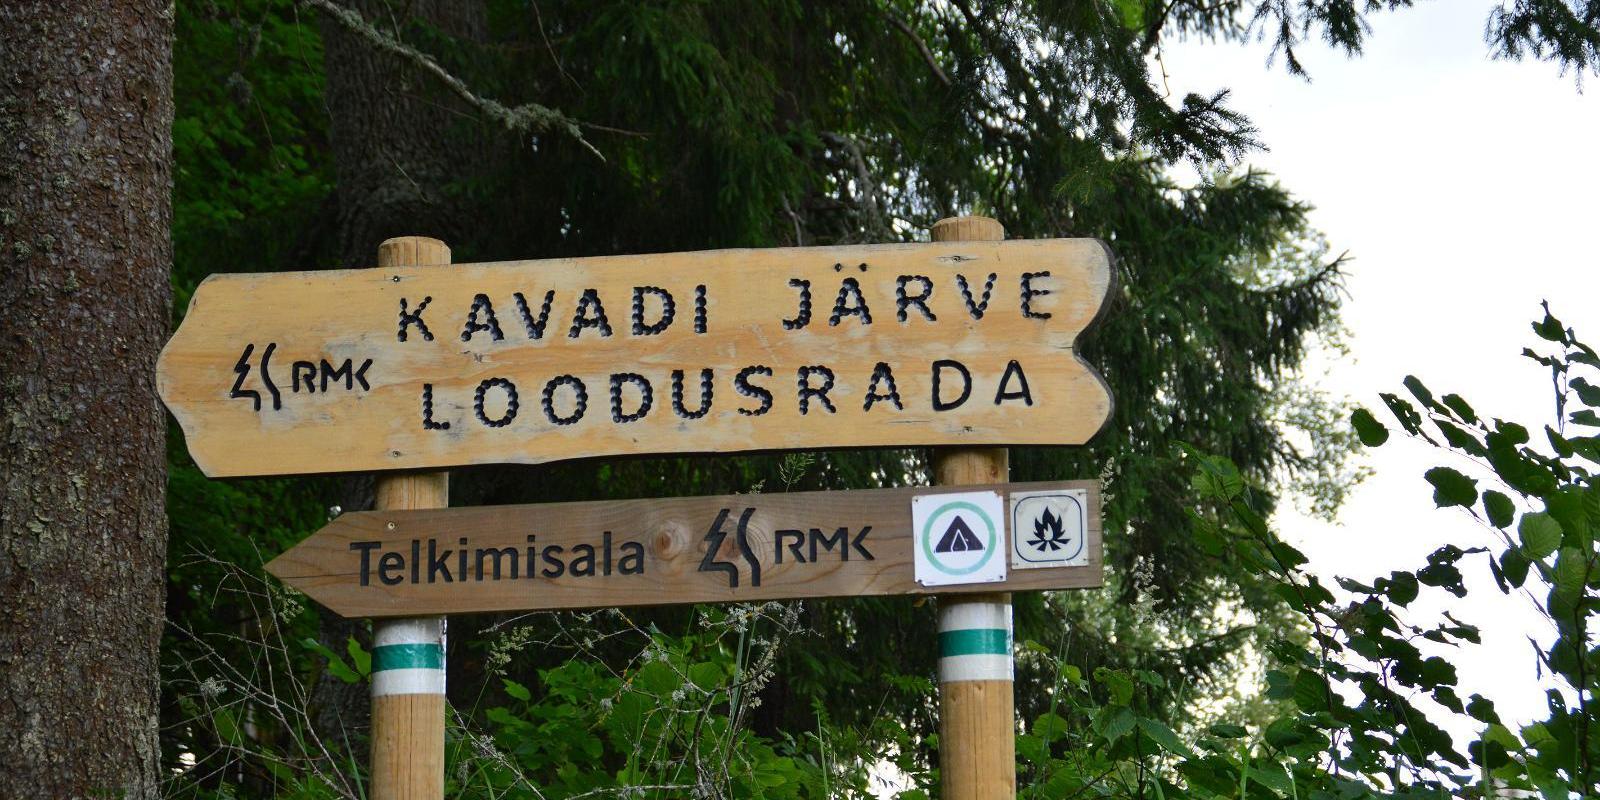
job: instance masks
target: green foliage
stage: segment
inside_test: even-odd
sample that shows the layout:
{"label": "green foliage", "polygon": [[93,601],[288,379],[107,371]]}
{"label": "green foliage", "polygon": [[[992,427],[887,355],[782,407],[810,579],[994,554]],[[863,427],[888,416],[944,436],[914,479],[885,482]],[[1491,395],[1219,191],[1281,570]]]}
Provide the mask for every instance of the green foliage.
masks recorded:
{"label": "green foliage", "polygon": [[[1598,663],[1589,628],[1597,610],[1593,529],[1600,524],[1600,493],[1592,471],[1600,459],[1579,455],[1559,423],[1550,432],[1552,455],[1530,446],[1524,427],[1501,420],[1483,420],[1456,394],[1437,400],[1422,382],[1409,377],[1404,385],[1417,404],[1385,394],[1397,423],[1414,438],[1467,459],[1485,478],[1474,479],[1453,468],[1428,470],[1439,506],[1459,507],[1476,517],[1477,483],[1490,480],[1513,491],[1485,490],[1483,521],[1504,543],[1501,552],[1443,544],[1419,570],[1394,572],[1367,582],[1338,577],[1342,599],[1301,568],[1305,557],[1271,533],[1249,501],[1253,491],[1227,459],[1186,450],[1194,487],[1228,514],[1205,524],[1207,552],[1216,558],[1237,557],[1270,577],[1276,592],[1302,616],[1310,638],[1283,637],[1269,645],[1264,696],[1273,703],[1267,715],[1245,726],[1229,722],[1173,730],[1161,714],[1148,714],[1154,684],[1108,668],[1095,671],[1093,683],[1041,645],[1024,643],[1023,655],[1046,660],[1056,671],[1052,708],[1018,737],[1019,771],[1025,778],[1024,797],[1096,796],[1331,798],[1482,796],[1514,789],[1552,800],[1600,792],[1592,764],[1600,748],[1590,733]],[[1471,561],[1488,568],[1503,591],[1532,590],[1530,570],[1546,590],[1542,600],[1528,593],[1559,634],[1553,644],[1540,648],[1541,670],[1562,684],[1549,690],[1549,717],[1514,731],[1502,722],[1491,701],[1477,695],[1461,698],[1456,669],[1440,652],[1462,654],[1481,641],[1476,627],[1447,611],[1431,625],[1408,622],[1408,610],[1426,590],[1466,597],[1462,566]],[[1560,414],[1570,417],[1595,407],[1586,395],[1600,361],[1570,330],[1548,315],[1534,330],[1561,352],[1529,356],[1551,370]],[[1452,739],[1446,728],[1480,730],[1481,738],[1465,743]],[[1516,540],[1506,534],[1519,508],[1541,507],[1521,514]],[[1354,426],[1381,429],[1374,417],[1356,414]]]}
{"label": "green foliage", "polygon": [[[474,91],[510,106],[538,102],[579,120],[603,162],[568,137],[509,132],[452,105],[457,124],[437,131],[436,156],[466,165],[428,197],[471,227],[449,234],[459,260],[914,239],[940,216],[971,211],[1000,217],[1013,237],[1098,235],[1114,248],[1121,287],[1082,351],[1105,375],[1118,401],[1111,427],[1091,448],[1015,451],[1016,479],[1100,476],[1106,482],[1107,591],[1018,596],[1018,626],[1039,648],[1018,664],[1018,706],[1029,727],[1034,796],[1122,787],[1294,794],[1283,759],[1315,749],[1335,702],[1287,719],[1274,715],[1284,703],[1310,704],[1329,677],[1287,657],[1266,699],[1230,699],[1238,678],[1280,642],[1313,642],[1301,605],[1327,591],[1293,576],[1304,557],[1271,537],[1264,521],[1286,493],[1327,514],[1362,473],[1344,460],[1357,441],[1381,445],[1389,429],[1300,383],[1296,367],[1315,340],[1337,344],[1340,263],[1306,222],[1307,208],[1266,175],[1233,167],[1256,135],[1221,92],[1169,100],[1148,67],[1163,35],[1268,36],[1295,71],[1294,45],[1313,33],[1353,51],[1365,36],[1361,15],[1405,2],[820,2],[492,2],[483,5],[483,37],[454,39],[422,17],[435,4],[391,5],[373,23],[455,71]],[[699,781],[705,764],[729,767],[712,783],[739,796],[827,796],[864,789],[863,765],[891,762],[925,793],[937,784],[931,616],[907,600],[807,603],[771,667],[784,679],[759,691],[736,680],[751,651],[706,639],[693,609],[661,609],[630,618],[541,614],[516,631],[554,646],[516,649],[496,619],[452,619],[452,787],[464,794],[526,793],[530,784],[577,793],[648,781]],[[260,563],[325,522],[330,506],[360,507],[370,489],[357,480],[206,481],[187,459],[174,428],[169,513],[172,528],[162,752],[182,796],[361,796],[362,728],[339,714],[340,690],[360,690],[366,632],[321,616],[270,586],[225,592],[259,573]],[[198,280],[209,274],[338,264],[348,247],[333,189],[336,171],[405,165],[334,164],[325,80],[321,27],[291,0],[176,3],[174,275],[179,314]],[[739,459],[656,459],[458,472],[451,492],[463,504],[906,484],[926,480],[925,452],[889,451]],[[1487,429],[1459,396],[1419,399],[1433,426],[1408,401],[1386,394],[1401,431],[1443,441],[1493,465],[1505,486],[1439,472],[1438,495],[1509,529],[1519,497],[1559,495],[1565,479],[1526,454],[1529,431],[1497,420]],[[1568,594],[1586,592],[1571,496],[1548,510],[1563,538],[1506,550],[1493,567],[1504,581],[1548,580]],[[1441,551],[1425,568],[1374,580],[1375,603],[1407,605],[1427,586],[1460,592],[1459,551]],[[1600,454],[1592,437],[1565,435],[1566,426],[1600,425],[1589,400],[1545,436],[1563,458]],[[1504,26],[1523,51],[1584,67],[1581,50],[1535,50],[1548,31],[1583,33],[1544,22]],[[1346,647],[1378,659],[1390,636],[1381,615]],[[1383,656],[1421,682],[1445,677],[1436,664],[1404,654]],[[639,629],[680,680],[640,662]],[[1190,186],[1168,177],[1185,160],[1206,177]],[[411,102],[418,88],[393,75],[394,103]],[[520,752],[526,730],[548,730],[554,740]],[[623,715],[645,698],[674,713]],[[1576,376],[1566,387],[1581,400],[1600,391]],[[1539,331],[1559,343],[1566,332],[1548,320]],[[382,152],[384,127],[368,130]]]}
{"label": "green foliage", "polygon": [[1363,408],[1357,408],[1352,412],[1351,419],[1352,426],[1356,432],[1362,444],[1368,447],[1375,447],[1380,446],[1386,442],[1389,436],[1388,430],[1367,410]]}
{"label": "green foliage", "polygon": [[[1120,584],[1106,601],[1029,597],[1018,619],[1054,648],[1074,629],[1073,658],[1083,665],[1157,670],[1173,685],[1225,681],[1263,632],[1285,623],[1280,602],[1235,564],[1206,559],[1183,508],[1195,498],[1172,454],[1177,441],[1229,456],[1249,480],[1287,484],[1327,513],[1359,474],[1343,463],[1355,440],[1338,422],[1347,410],[1296,381],[1295,368],[1312,339],[1335,334],[1340,270],[1304,219],[1308,209],[1261,172],[1229,172],[1225,161],[1253,146],[1252,131],[1217,95],[1169,104],[1149,71],[1138,6],[1024,4],[1003,14],[990,4],[754,3],[734,13],[704,3],[490,2],[482,40],[452,38],[423,19],[372,20],[455,71],[477,92],[510,106],[537,101],[584,121],[603,163],[564,136],[517,138],[471,120],[438,132],[439,152],[484,151],[437,194],[473,226],[451,241],[459,260],[916,238],[939,216],[976,209],[1002,218],[1013,237],[1096,235],[1113,243],[1122,289],[1083,352],[1103,370],[1119,403],[1109,432],[1090,449],[1017,451],[1013,471],[1018,480],[1103,475],[1109,482],[1110,567]],[[263,270],[337,262],[343,245],[327,229],[332,172],[317,29],[286,0],[256,0],[234,7],[179,3],[180,122],[208,135],[178,141],[180,240],[175,277],[182,293],[215,268]],[[906,756],[928,770],[933,720],[913,679],[933,672],[927,613],[899,600],[808,605],[804,621],[813,641],[785,657],[787,693],[771,700],[755,722],[767,734],[806,727],[819,697],[831,718],[854,730],[872,730],[880,708],[912,725]],[[474,471],[454,477],[457,503],[500,503],[750,490],[780,482],[782,458],[652,460]],[[925,481],[924,452],[825,453],[793,486],[816,490]],[[296,482],[299,518],[317,520],[323,507],[360,503],[359,485]],[[227,530],[251,523],[232,520],[174,540],[175,552],[214,549]],[[266,113],[252,115],[214,77],[236,72]],[[1210,177],[1191,187],[1165,177],[1175,158],[1201,163]],[[1025,678],[1020,702],[1029,710],[1047,702],[1041,683]],[[1219,623],[1218,604],[1258,618],[1257,627]],[[1174,660],[1145,647],[1165,638],[1193,643]],[[882,645],[846,660],[835,643],[860,640]],[[558,663],[534,654],[520,666],[526,680]],[[1261,491],[1253,499],[1264,514],[1276,498]],[[322,623],[336,649],[348,634]],[[684,611],[662,611],[662,623],[681,621]]]}
{"label": "green foliage", "polygon": [[[1147,0],[1148,4],[1161,9],[1168,35],[1174,32],[1224,36],[1236,39],[1264,38],[1272,40],[1272,56],[1283,55],[1285,68],[1293,75],[1307,76],[1295,49],[1315,33],[1323,42],[1352,55],[1360,52],[1369,30],[1365,15],[1372,12],[1410,7],[1414,0],[1263,0],[1256,2],[1233,0],[1212,3],[1195,0],[1175,0],[1169,3],[1158,0]],[[1148,33],[1153,42],[1162,32],[1159,21]]]}
{"label": "green foliage", "polygon": [[1487,35],[1497,57],[1519,59],[1526,56],[1556,62],[1564,75],[1569,69],[1580,83],[1585,72],[1600,74],[1600,0],[1514,0],[1497,5],[1492,11],[1487,28]]}
{"label": "green foliage", "polygon": [[1563,535],[1561,525],[1548,514],[1540,512],[1527,514],[1522,517],[1518,530],[1522,545],[1522,554],[1530,559],[1536,560],[1545,558],[1556,552],[1560,545]]}
{"label": "green foliage", "polygon": [[[1528,349],[1524,355],[1548,370],[1555,393],[1556,423],[1545,428],[1547,450],[1533,444],[1526,427],[1499,419],[1481,420],[1462,399],[1450,394],[1437,403],[1419,381],[1407,380],[1418,406],[1390,395],[1385,397],[1398,421],[1412,436],[1466,458],[1505,490],[1484,491],[1482,520],[1504,545],[1500,552],[1441,550],[1416,577],[1464,596],[1455,562],[1466,554],[1482,553],[1501,592],[1522,591],[1558,632],[1554,643],[1539,647],[1542,669],[1564,686],[1549,691],[1549,718],[1514,732],[1503,725],[1489,702],[1476,697],[1464,707],[1454,694],[1439,695],[1454,673],[1444,662],[1410,664],[1405,675],[1431,689],[1439,705],[1488,726],[1483,738],[1470,748],[1474,765],[1504,787],[1536,791],[1549,798],[1594,794],[1600,783],[1591,765],[1600,748],[1589,734],[1598,665],[1590,631],[1596,610],[1594,567],[1597,559],[1593,529],[1600,524],[1600,486],[1595,486],[1595,465],[1600,463],[1596,437],[1570,429],[1583,426],[1600,406],[1600,396],[1592,391],[1600,357],[1546,309],[1544,317],[1533,325],[1534,333],[1555,348],[1547,355]],[[1471,626],[1436,629],[1438,642],[1463,637]],[[1516,518],[1515,539],[1505,532]],[[1444,439],[1433,439],[1429,426]],[[1530,509],[1516,519],[1518,508]]]}
{"label": "green foliage", "polygon": [[541,672],[534,687],[504,679],[505,704],[487,708],[488,735],[455,730],[448,751],[455,766],[447,793],[453,797],[516,797],[571,796],[585,792],[624,795],[626,787],[645,787],[632,796],[674,798],[714,787],[722,796],[785,798],[825,797],[824,784],[839,792],[863,792],[865,777],[859,767],[848,773],[831,772],[813,741],[768,742],[737,725],[737,687],[750,676],[740,674],[735,656],[714,633],[672,637],[657,633],[636,662],[617,675],[596,661],[574,660]]}
{"label": "green foliage", "polygon": [[305,648],[325,659],[325,668],[334,678],[348,684],[362,683],[370,678],[371,670],[370,664],[371,658],[370,653],[353,637],[347,640],[347,652],[351,658],[349,662],[313,637],[306,637],[300,641]]}
{"label": "green foliage", "polygon": [[315,29],[286,0],[241,0],[231,3],[181,2],[176,5],[174,75],[174,200],[173,219],[175,312],[183,313],[195,283],[214,272],[280,270],[286,257],[296,256],[302,231],[315,228],[322,203],[332,190],[332,166],[328,157],[323,99],[322,46]]}
{"label": "green foliage", "polygon": [[1434,501],[1438,507],[1457,506],[1471,506],[1478,501],[1478,492],[1475,481],[1455,470],[1447,467],[1436,467],[1426,471],[1425,479],[1434,486]]}
{"label": "green foliage", "polygon": [[[1412,7],[1414,0],[1232,0],[1217,3],[1200,0],[1139,0],[1140,11],[1123,10],[1123,18],[1142,20],[1145,41],[1154,44],[1164,36],[1191,34],[1226,37],[1243,41],[1262,37],[1272,42],[1272,56],[1283,55],[1285,68],[1292,74],[1309,77],[1295,50],[1312,36],[1351,55],[1360,52],[1370,31],[1367,16],[1375,12]],[[1507,0],[1491,8],[1486,25],[1486,36],[1495,57],[1517,60],[1527,57],[1556,63],[1564,74],[1570,70],[1580,82],[1585,71],[1600,75],[1600,3],[1595,0]],[[1130,4],[1118,2],[1119,10]]]}

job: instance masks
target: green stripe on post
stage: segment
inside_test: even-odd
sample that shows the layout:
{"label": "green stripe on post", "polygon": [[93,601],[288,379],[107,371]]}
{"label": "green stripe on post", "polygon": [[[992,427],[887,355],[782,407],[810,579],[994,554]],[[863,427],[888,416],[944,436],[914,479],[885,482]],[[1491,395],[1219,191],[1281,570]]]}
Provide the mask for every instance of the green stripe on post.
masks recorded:
{"label": "green stripe on post", "polygon": [[989,629],[968,629],[944,631],[939,633],[940,657],[948,657],[975,655],[1011,655],[1008,631],[1004,629],[993,628]]}
{"label": "green stripe on post", "polygon": [[373,672],[404,669],[443,669],[444,663],[443,649],[439,644],[423,643],[380,645],[373,650],[372,667]]}

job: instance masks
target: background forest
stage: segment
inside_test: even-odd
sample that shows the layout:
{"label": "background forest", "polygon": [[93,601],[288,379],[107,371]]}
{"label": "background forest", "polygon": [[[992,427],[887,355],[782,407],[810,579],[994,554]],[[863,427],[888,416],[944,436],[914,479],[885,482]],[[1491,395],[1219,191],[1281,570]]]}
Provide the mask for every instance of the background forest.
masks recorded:
{"label": "background forest", "polygon": [[[1012,451],[1014,480],[1096,478],[1105,482],[1106,589],[1016,596],[1019,784],[1028,797],[1476,795],[1487,785],[1536,787],[1551,798],[1593,789],[1587,703],[1596,672],[1587,634],[1600,497],[1584,467],[1600,450],[1564,426],[1594,425],[1600,390],[1578,376],[1600,362],[1554,318],[1535,326],[1561,403],[1544,447],[1521,426],[1478,417],[1466,400],[1413,385],[1386,400],[1393,427],[1481,461],[1490,478],[1446,468],[1430,473],[1440,505],[1464,506],[1507,533],[1503,553],[1444,547],[1416,571],[1345,583],[1338,600],[1262,522],[1284,501],[1330,515],[1362,474],[1351,453],[1389,437],[1383,423],[1302,381],[1298,366],[1311,347],[1339,348],[1340,257],[1306,221],[1308,206],[1268,176],[1236,167],[1260,142],[1226,95],[1167,97],[1155,68],[1170,37],[1256,38],[1278,68],[1299,70],[1294,47],[1309,36],[1358,52],[1367,14],[1410,5],[1409,1],[1227,2],[635,2],[179,0],[175,8],[173,290],[178,315],[199,280],[214,272],[370,266],[382,238],[418,234],[446,240],[459,262],[700,249],[922,240],[933,221],[959,212],[996,216],[1013,238],[1096,236],[1116,252],[1121,292],[1083,349],[1118,399],[1112,424],[1087,448]],[[466,797],[830,797],[885,792],[934,797],[938,781],[933,609],[908,599],[450,618],[448,794]],[[188,460],[176,425],[168,434],[170,539],[159,744],[171,795],[198,797],[362,797],[369,630],[326,613],[263,577],[261,565],[339,512],[371,505],[370,479],[207,481]],[[926,482],[927,452],[882,451],[739,458],[656,459],[461,470],[451,475],[456,505],[905,485]],[[1471,641],[1467,621],[1411,627],[1403,612],[1420,590],[1458,592],[1463,559],[1512,588],[1526,586],[1563,629],[1546,667],[1566,682],[1541,730],[1507,730],[1485,700],[1455,696],[1453,669],[1414,643]],[[1489,20],[1491,46],[1504,56],[1549,58],[1581,75],[1596,66],[1598,4],[1528,0]],[[1427,714],[1470,716],[1479,741],[1455,741]],[[1169,177],[1181,165],[1203,176],[1191,186]]]}

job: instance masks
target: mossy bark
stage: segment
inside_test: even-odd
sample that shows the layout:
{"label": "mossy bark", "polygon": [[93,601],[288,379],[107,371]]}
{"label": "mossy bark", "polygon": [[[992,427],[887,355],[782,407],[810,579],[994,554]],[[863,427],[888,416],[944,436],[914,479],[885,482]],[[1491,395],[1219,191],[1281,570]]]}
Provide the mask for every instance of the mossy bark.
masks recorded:
{"label": "mossy bark", "polygon": [[158,650],[163,624],[165,548],[165,420],[155,391],[155,362],[170,320],[172,11],[164,0],[118,2],[0,2],[0,765],[0,797],[159,797],[157,729]]}

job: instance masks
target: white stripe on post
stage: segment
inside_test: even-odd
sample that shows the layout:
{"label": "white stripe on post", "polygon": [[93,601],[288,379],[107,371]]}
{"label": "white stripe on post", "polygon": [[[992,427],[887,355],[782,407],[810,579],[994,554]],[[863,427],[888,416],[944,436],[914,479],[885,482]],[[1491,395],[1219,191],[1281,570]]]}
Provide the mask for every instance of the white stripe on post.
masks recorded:
{"label": "white stripe on post", "polygon": [[375,622],[372,662],[372,697],[409,694],[445,694],[444,654],[445,650],[445,620],[441,617],[411,618]]}
{"label": "white stripe on post", "polygon": [[441,669],[420,669],[397,669],[374,672],[372,676],[372,697],[380,697],[394,695],[425,694],[443,695],[445,691],[445,672]]}
{"label": "white stripe on post", "polygon": [[1014,681],[1014,664],[1012,652],[1012,606],[1007,603],[977,602],[948,602],[940,608],[939,631],[940,652],[939,677],[941,683],[964,681]]}

